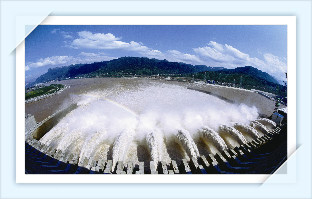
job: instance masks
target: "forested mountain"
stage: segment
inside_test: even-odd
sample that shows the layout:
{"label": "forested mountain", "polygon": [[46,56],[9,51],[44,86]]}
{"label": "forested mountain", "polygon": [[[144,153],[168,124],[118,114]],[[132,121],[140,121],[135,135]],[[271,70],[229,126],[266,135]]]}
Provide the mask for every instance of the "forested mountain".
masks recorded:
{"label": "forested mountain", "polygon": [[50,69],[49,68],[48,72],[42,75],[36,79],[35,83],[39,83],[46,82],[53,80],[58,80],[67,78],[71,78],[88,75],[89,76],[109,76],[132,75],[146,75],[169,74],[190,74],[199,72],[204,71],[215,71],[225,69],[221,67],[209,67],[202,65],[194,65],[177,62],[170,62],[166,60],[161,60],[145,58],[135,57],[122,57],[120,58],[109,61],[90,63],[92,64],[83,64],[67,66]]}
{"label": "forested mountain", "polygon": [[64,79],[70,77],[75,77],[92,73],[93,72],[100,69],[102,67],[106,66],[107,62],[95,62],[97,63],[87,64],[79,64],[67,66],[60,67],[54,68],[50,68],[47,73],[44,74],[37,78],[35,82],[33,83],[41,83],[50,81],[55,80],[59,80]]}
{"label": "forested mountain", "polygon": [[240,67],[233,69],[226,69],[222,67],[210,67],[203,65],[194,65],[177,62],[170,62],[166,60],[161,60],[136,57],[123,57],[109,61],[97,62],[89,64],[79,64],[49,69],[48,72],[38,77],[33,84],[51,81],[52,80],[60,80],[68,78],[83,77],[118,77],[139,75],[144,76],[163,75],[192,78],[207,81],[212,80],[220,84],[226,83],[232,86],[233,85],[248,89],[256,89],[274,93],[278,95],[285,96],[287,95],[287,88],[284,86],[279,84],[278,81],[268,74],[251,66]]}
{"label": "forested mountain", "polygon": [[196,79],[200,79],[206,81],[213,81],[219,84],[230,84],[230,85],[247,89],[255,89],[264,91],[276,94],[280,96],[287,97],[287,87],[278,83],[273,77],[268,74],[250,66],[244,66],[246,67],[241,67],[233,69],[225,69],[217,71],[208,71],[196,73],[191,76]]}
{"label": "forested mountain", "polygon": [[233,74],[237,73],[244,74],[259,78],[259,79],[263,79],[269,82],[270,82],[278,84],[278,81],[270,75],[269,74],[251,66],[246,66],[244,67],[238,67],[234,69],[224,69],[221,71],[225,74]]}
{"label": "forested mountain", "polygon": [[168,74],[187,74],[199,72],[203,71],[218,70],[225,68],[217,68],[209,67],[202,65],[193,65],[177,62],[170,62],[166,60],[161,60],[145,58],[131,57],[122,57],[120,58],[109,61],[105,67],[101,67],[97,72],[100,74],[105,74],[107,73],[113,75],[117,73],[130,74],[145,75]]}

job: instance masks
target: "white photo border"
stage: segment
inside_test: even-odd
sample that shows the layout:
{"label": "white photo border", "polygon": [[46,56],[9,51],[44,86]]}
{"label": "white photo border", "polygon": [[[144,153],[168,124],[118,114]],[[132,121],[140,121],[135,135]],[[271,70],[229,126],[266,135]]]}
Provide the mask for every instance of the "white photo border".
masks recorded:
{"label": "white photo border", "polygon": [[[296,16],[49,16],[39,25],[287,25],[287,50],[288,98],[288,115],[287,138],[287,156],[289,157],[296,149]],[[16,183],[263,183],[271,175],[263,174],[230,174],[222,175],[218,174],[200,175],[104,175],[85,175],[63,174],[25,174],[25,78],[25,39],[16,49]],[[279,175],[288,175],[286,174],[276,174]]]}

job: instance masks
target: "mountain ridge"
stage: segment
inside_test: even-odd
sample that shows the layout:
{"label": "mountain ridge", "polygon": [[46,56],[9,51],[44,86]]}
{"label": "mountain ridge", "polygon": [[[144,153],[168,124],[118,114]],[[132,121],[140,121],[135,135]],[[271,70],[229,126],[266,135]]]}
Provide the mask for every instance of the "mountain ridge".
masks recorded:
{"label": "mountain ridge", "polygon": [[170,62],[166,60],[151,59],[144,57],[120,57],[120,58],[107,61],[97,62],[86,64],[78,64],[54,68],[50,68],[48,72],[38,77],[33,84],[46,82],[54,80],[60,80],[68,78],[83,77],[109,77],[129,75],[141,75],[145,76],[158,75],[168,75],[187,76],[204,72],[217,72],[226,76],[233,74],[238,74],[250,76],[270,83],[279,84],[277,80],[269,74],[251,66],[238,67],[233,69],[227,69],[223,67],[213,67],[202,65],[193,65],[180,62]]}
{"label": "mountain ridge", "polygon": [[275,83],[276,84],[280,84],[276,79],[267,73],[260,70],[254,67],[250,66],[245,66],[243,67],[239,67],[232,69],[224,69],[221,71],[232,73],[238,73],[247,74],[253,76],[255,76],[261,79],[263,79],[269,82]]}
{"label": "mountain ridge", "polygon": [[44,74],[40,76],[35,80],[34,84],[46,82],[54,80],[58,80],[68,78],[72,78],[89,74],[93,76],[106,74],[113,76],[117,74],[130,74],[145,75],[168,74],[188,74],[200,72],[205,71],[214,71],[226,69],[222,67],[211,67],[203,65],[193,65],[180,62],[170,62],[166,60],[151,59],[143,57],[120,57],[122,58],[115,59],[108,61],[96,62],[89,64],[78,64],[67,66],[51,68]]}

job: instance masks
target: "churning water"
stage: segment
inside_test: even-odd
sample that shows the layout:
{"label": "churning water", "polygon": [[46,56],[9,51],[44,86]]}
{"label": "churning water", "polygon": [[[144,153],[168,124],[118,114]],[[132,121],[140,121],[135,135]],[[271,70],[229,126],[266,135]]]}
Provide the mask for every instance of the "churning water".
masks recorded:
{"label": "churning water", "polygon": [[168,162],[172,159],[179,161],[183,158],[199,157],[204,152],[203,147],[210,153],[226,149],[232,144],[223,137],[232,137],[234,141],[240,144],[246,142],[244,136],[234,126],[249,130],[254,138],[258,135],[256,130],[245,127],[259,116],[256,107],[250,107],[244,104],[231,104],[213,96],[176,85],[154,82],[132,87],[125,87],[117,84],[114,88],[94,91],[73,96],[73,100],[77,103],[78,107],[65,116],[61,121],[40,139],[41,142],[69,154],[75,154],[80,157],[79,162],[86,158],[96,160],[103,160],[112,159],[114,166],[117,161],[131,162],[146,161],[163,161]]}

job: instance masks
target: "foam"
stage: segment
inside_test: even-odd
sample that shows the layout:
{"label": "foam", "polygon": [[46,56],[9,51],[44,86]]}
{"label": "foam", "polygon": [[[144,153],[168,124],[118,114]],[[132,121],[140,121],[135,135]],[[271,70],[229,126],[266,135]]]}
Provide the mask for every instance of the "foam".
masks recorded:
{"label": "foam", "polygon": [[[210,95],[175,85],[155,82],[131,87],[126,87],[118,85],[110,89],[93,91],[79,95],[73,96],[73,100],[77,103],[78,107],[67,115],[39,141],[46,144],[53,144],[57,149],[71,153],[79,153],[81,157],[95,156],[97,150],[103,143],[112,147],[112,151],[113,165],[118,161],[127,162],[129,153],[128,152],[134,143],[145,142],[150,151],[152,160],[156,161],[161,161],[168,156],[166,149],[166,137],[169,140],[174,137],[181,141],[185,149],[192,157],[196,157],[200,155],[193,139],[203,128],[210,129],[211,132],[216,132],[221,125],[231,126],[235,123],[248,124],[253,120],[257,119],[258,115],[258,110],[254,107],[250,107],[244,104],[232,104]],[[79,150],[75,147],[75,152],[70,145],[74,142],[79,142],[81,146]],[[218,145],[224,145],[224,142],[219,141]],[[246,141],[239,137],[241,142]],[[221,146],[218,148],[226,148],[226,146]],[[236,131],[233,127],[232,131]]]}

